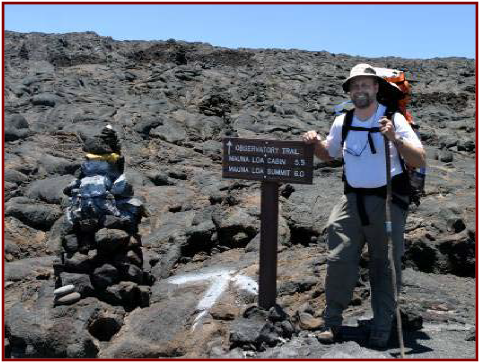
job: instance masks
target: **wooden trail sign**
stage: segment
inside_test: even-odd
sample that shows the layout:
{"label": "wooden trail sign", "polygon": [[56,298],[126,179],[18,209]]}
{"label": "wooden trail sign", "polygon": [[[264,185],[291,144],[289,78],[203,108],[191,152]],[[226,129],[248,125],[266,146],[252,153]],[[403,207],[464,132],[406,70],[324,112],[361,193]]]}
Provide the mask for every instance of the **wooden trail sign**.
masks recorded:
{"label": "wooden trail sign", "polygon": [[261,196],[261,215],[259,281],[259,298],[258,305],[266,310],[275,305],[276,294],[277,250],[278,228],[278,190],[280,182],[303,184],[312,184],[313,174],[313,154],[314,146],[306,144],[302,141],[283,141],[258,139],[224,138],[223,145],[222,177],[262,181]]}
{"label": "wooden trail sign", "polygon": [[263,181],[272,181],[289,183],[312,184],[313,172],[313,145],[308,145],[301,141],[284,141],[255,139],[225,138],[223,141],[223,178],[232,178]]}

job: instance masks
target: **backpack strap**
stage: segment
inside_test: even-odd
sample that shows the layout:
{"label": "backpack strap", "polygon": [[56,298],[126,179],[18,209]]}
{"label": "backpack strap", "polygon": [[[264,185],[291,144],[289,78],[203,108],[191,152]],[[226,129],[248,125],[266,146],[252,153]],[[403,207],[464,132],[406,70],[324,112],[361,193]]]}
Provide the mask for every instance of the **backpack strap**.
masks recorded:
{"label": "backpack strap", "polygon": [[343,146],[349,131],[351,129],[353,120],[354,109],[352,109],[346,112],[344,120],[342,127],[342,135],[341,144],[343,148]]}
{"label": "backpack strap", "polygon": [[[342,127],[342,135],[341,144],[343,150],[344,143],[351,127],[353,121],[353,117],[354,109],[348,110],[344,117],[344,121]],[[342,170],[343,168],[342,175],[342,179],[345,183],[346,182],[345,169],[345,162],[343,157],[342,160]]]}
{"label": "backpack strap", "polygon": [[[389,107],[388,105],[385,114],[385,116],[392,121],[393,127],[396,128],[394,120],[394,115],[397,111],[398,112],[397,108],[390,105]],[[401,167],[403,172],[406,173],[406,168],[405,163],[399,152],[398,153]]]}
{"label": "backpack strap", "polygon": [[356,126],[352,126],[353,119],[354,109],[347,111],[342,127],[342,137],[341,144],[343,148],[343,146],[349,131],[351,130],[356,131],[361,131],[368,132],[367,136],[370,148],[372,154],[376,154],[376,149],[374,145],[373,140],[370,133],[376,132],[380,132],[379,127],[367,128]]}
{"label": "backpack strap", "polygon": [[393,122],[393,117],[394,115],[397,111],[397,107],[395,107],[391,105],[387,105],[386,111],[385,112],[385,116]]}
{"label": "backpack strap", "polygon": [[[397,151],[400,164],[402,169],[403,179],[402,183],[398,185],[396,189],[400,188],[402,190],[403,194],[408,193],[409,197],[408,205],[413,201],[418,207],[419,203],[412,195],[412,187],[410,181],[409,172],[406,167],[405,162],[399,151]],[[394,128],[396,128],[394,120],[394,113],[399,112],[397,108],[393,106],[388,106],[386,111],[385,116],[392,121]]]}

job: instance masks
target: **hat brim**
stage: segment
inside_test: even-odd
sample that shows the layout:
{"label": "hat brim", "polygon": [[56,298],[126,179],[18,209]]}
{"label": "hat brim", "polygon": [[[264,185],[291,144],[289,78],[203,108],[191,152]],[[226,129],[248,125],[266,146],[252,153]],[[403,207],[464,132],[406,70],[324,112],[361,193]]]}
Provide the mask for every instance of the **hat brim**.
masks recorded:
{"label": "hat brim", "polygon": [[403,92],[396,86],[391,84],[383,78],[377,75],[369,74],[360,74],[350,77],[344,82],[342,86],[343,90],[347,93],[349,92],[350,82],[354,79],[358,77],[370,77],[374,78],[378,81],[379,87],[378,95],[379,93],[384,97],[397,100],[402,99],[404,96]]}
{"label": "hat brim", "polygon": [[349,92],[350,84],[351,80],[352,80],[359,77],[369,77],[377,79],[377,80],[379,83],[380,84],[384,83],[388,83],[385,79],[377,75],[369,73],[364,73],[360,74],[357,74],[348,78],[343,84],[342,86],[344,91],[347,92]]}

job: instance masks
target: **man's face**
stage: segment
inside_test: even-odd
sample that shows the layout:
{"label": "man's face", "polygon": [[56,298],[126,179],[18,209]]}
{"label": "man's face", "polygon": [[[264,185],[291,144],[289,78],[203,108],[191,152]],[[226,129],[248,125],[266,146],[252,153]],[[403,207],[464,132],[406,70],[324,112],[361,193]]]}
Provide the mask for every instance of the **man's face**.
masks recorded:
{"label": "man's face", "polygon": [[376,96],[378,91],[378,84],[374,78],[366,76],[362,76],[352,79],[350,82],[349,92],[352,101],[355,107],[362,109],[367,108],[376,100]]}

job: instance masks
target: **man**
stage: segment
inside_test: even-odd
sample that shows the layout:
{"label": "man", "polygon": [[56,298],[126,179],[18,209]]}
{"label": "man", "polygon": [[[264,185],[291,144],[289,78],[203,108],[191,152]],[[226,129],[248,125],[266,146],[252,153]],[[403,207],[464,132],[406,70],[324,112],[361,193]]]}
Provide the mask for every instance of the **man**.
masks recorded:
{"label": "man", "polygon": [[[326,294],[326,305],[324,313],[325,328],[316,336],[322,343],[331,343],[337,338],[342,321],[342,313],[351,300],[353,290],[358,280],[359,259],[364,243],[368,244],[370,265],[369,270],[371,289],[371,304],[374,317],[369,343],[373,346],[380,347],[386,346],[389,339],[395,308],[395,296],[392,285],[388,259],[388,247],[385,224],[386,171],[384,137],[390,141],[392,187],[393,191],[392,224],[392,238],[397,280],[397,288],[399,292],[401,279],[401,258],[404,248],[403,236],[408,205],[408,188],[405,183],[406,176],[402,162],[414,168],[425,166],[425,153],[420,141],[401,113],[393,114],[394,123],[385,117],[386,106],[377,102],[377,96],[393,86],[376,74],[375,68],[367,64],[360,64],[352,68],[350,76],[343,84],[344,91],[348,92],[355,107],[351,127],[342,142],[342,128],[346,115],[341,115],[336,118],[325,141],[314,131],[308,131],[303,136],[305,143],[315,143],[315,155],[324,161],[343,156],[345,193],[332,211],[327,225],[328,237],[328,246],[327,271],[325,284]],[[377,132],[368,130],[377,127]]]}

